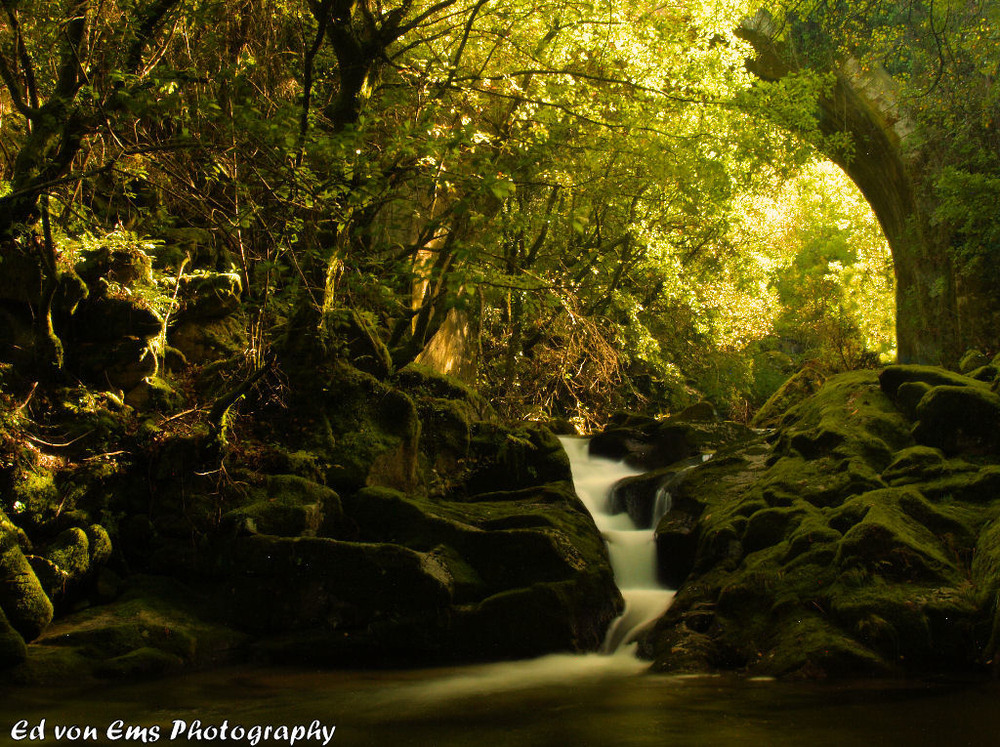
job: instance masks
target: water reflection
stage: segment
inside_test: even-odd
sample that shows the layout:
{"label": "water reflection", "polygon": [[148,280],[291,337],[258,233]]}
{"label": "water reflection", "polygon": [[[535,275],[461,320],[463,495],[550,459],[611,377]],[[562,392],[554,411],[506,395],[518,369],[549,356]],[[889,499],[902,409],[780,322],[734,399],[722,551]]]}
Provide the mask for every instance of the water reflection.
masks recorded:
{"label": "water reflection", "polygon": [[[116,718],[135,725],[162,725],[160,744],[248,744],[244,742],[167,740],[174,719],[205,724],[278,725],[308,724],[315,720],[338,727],[332,745],[838,745],[994,745],[1000,730],[999,687],[995,684],[865,682],[840,685],[742,681],[723,677],[681,678],[634,673],[634,658],[591,657],[545,657],[534,662],[398,672],[309,672],[282,670],[228,670],[144,684],[80,690],[0,689],[0,744],[16,744],[8,736],[18,718],[34,723],[45,717],[50,727],[48,744],[58,744],[51,735],[51,724],[92,724],[103,730]],[[87,744],[124,744],[103,738]],[[289,744],[272,738],[260,744]]]}

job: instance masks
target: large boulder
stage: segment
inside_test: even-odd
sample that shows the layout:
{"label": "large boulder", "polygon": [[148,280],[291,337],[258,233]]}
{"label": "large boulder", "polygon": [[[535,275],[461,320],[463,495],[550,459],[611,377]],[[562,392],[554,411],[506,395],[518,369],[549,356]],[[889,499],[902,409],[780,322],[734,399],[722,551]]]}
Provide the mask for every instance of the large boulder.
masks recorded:
{"label": "large boulder", "polygon": [[253,489],[246,504],[227,512],[222,518],[222,528],[229,528],[236,533],[253,534],[266,534],[284,537],[326,536],[342,538],[356,533],[356,528],[350,520],[345,517],[339,496],[328,487],[295,475],[273,475],[266,478],[263,486]]}
{"label": "large boulder", "polygon": [[918,382],[949,395],[959,386],[963,397],[990,393],[981,383],[941,369],[895,365],[878,377],[871,371],[835,376],[816,394],[788,410],[772,438],[774,452],[755,461],[745,453],[694,468],[677,489],[678,496],[696,490],[698,503],[683,516],[666,513],[658,530],[661,558],[680,568],[675,602],[642,643],[642,651],[663,671],[745,670],[756,673],[800,677],[982,669],[995,654],[1000,640],[994,622],[1000,533],[993,522],[1000,492],[1000,468],[975,439],[958,440],[966,459],[912,439],[921,432],[892,402],[908,384]]}

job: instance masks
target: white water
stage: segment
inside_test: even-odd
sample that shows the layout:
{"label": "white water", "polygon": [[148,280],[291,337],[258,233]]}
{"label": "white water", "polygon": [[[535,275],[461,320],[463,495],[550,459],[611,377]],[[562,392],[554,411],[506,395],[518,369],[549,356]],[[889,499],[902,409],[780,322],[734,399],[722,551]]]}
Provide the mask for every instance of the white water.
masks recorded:
{"label": "white water", "polygon": [[[575,487],[606,540],[616,582],[625,600],[625,611],[609,628],[602,649],[603,653],[619,652],[635,640],[642,631],[665,612],[674,597],[674,592],[663,588],[657,581],[656,550],[653,529],[638,529],[627,513],[610,514],[610,490],[619,479],[641,473],[620,462],[590,456],[588,439],[561,436],[561,441],[569,457]],[[662,513],[669,509],[669,494],[657,495],[653,524],[654,529]]]}
{"label": "white water", "polygon": [[[652,529],[638,530],[627,513],[609,514],[610,493],[614,484],[621,478],[641,473],[621,463],[589,456],[587,439],[565,437],[560,439],[569,456],[575,488],[607,541],[616,582],[625,600],[625,611],[610,625],[600,653],[578,654],[553,654],[530,660],[492,663],[465,667],[454,673],[445,673],[400,691],[405,698],[428,705],[458,698],[514,692],[536,688],[580,686],[610,678],[630,677],[648,670],[648,663],[635,657],[636,636],[667,609],[675,593],[659,586],[656,580],[655,546]],[[670,508],[668,495],[659,503]]]}

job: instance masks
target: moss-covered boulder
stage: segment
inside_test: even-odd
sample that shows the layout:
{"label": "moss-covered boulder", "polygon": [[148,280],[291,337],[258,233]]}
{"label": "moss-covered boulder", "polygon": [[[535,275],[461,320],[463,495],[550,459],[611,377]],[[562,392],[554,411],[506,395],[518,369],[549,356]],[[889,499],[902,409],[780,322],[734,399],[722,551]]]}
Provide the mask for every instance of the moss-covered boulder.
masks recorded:
{"label": "moss-covered boulder", "polygon": [[74,335],[77,339],[89,342],[109,344],[124,338],[150,339],[162,331],[163,320],[159,313],[143,299],[124,294],[116,296],[93,296],[80,303],[74,318]]}
{"label": "moss-covered boulder", "polygon": [[60,618],[30,647],[28,659],[8,672],[15,681],[37,684],[63,684],[67,681],[85,681],[89,679],[134,679],[166,675],[187,669],[232,662],[242,657],[247,636],[219,622],[222,612],[220,599],[167,578],[138,576],[130,578],[127,590],[112,603],[87,608]]}
{"label": "moss-covered boulder", "polygon": [[312,536],[318,535],[342,538],[356,533],[356,528],[350,520],[345,517],[339,496],[330,488],[295,475],[275,475],[266,477],[264,486],[252,490],[248,502],[244,505],[225,514],[222,519],[222,526],[237,533],[256,534],[266,534],[285,537]]}
{"label": "moss-covered boulder", "polygon": [[768,428],[776,426],[780,420],[788,410],[816,392],[821,387],[826,377],[813,366],[805,366],[782,384],[769,398],[754,415],[751,425],[756,428]]}
{"label": "moss-covered boulder", "polygon": [[[450,656],[458,658],[511,658],[555,651],[596,650],[621,604],[603,541],[592,520],[567,480],[543,485],[471,495],[457,494],[453,499],[421,498],[381,488],[362,491],[347,504],[348,513],[359,525],[363,539],[403,545],[433,556],[447,572],[452,605],[448,608],[448,631],[439,631],[454,641]],[[530,634],[536,620],[547,620],[545,637]]]}
{"label": "moss-covered boulder", "polygon": [[239,307],[242,290],[242,282],[239,274],[235,272],[198,271],[181,277],[178,282],[177,292],[181,307],[177,315],[178,321],[189,322],[221,318],[233,313]]}
{"label": "moss-covered boulder", "polygon": [[305,633],[312,644],[312,660],[345,661],[377,657],[384,661],[416,660],[426,655],[426,637],[436,638],[438,647],[444,645],[438,634],[450,602],[450,577],[443,565],[432,556],[396,544],[346,542],[320,537],[293,538],[259,535],[236,539],[225,553],[225,572],[230,590],[228,607],[235,625],[258,636],[286,636],[291,646],[285,656],[296,656],[294,645]]}
{"label": "moss-covered boulder", "polygon": [[975,349],[970,349],[964,354],[960,360],[958,368],[962,374],[968,375],[973,371],[989,364],[990,360],[987,356],[980,351]]}
{"label": "moss-covered boulder", "polygon": [[683,516],[665,515],[658,532],[663,555],[680,564],[680,587],[672,606],[642,643],[642,651],[664,671],[740,670],[786,676],[809,677],[939,671],[975,671],[989,664],[1000,638],[995,620],[996,567],[1000,567],[995,516],[1000,488],[1000,467],[979,443],[959,440],[960,455],[913,441],[911,420],[892,402],[909,383],[921,383],[928,392],[962,390],[962,397],[990,392],[980,382],[931,367],[895,366],[878,377],[870,371],[832,377],[819,392],[787,411],[772,439],[773,452],[754,463],[745,454],[694,468],[677,491],[696,490],[703,508]]}
{"label": "moss-covered boulder", "polygon": [[293,392],[290,410],[276,414],[275,431],[281,433],[281,440],[286,450],[311,452],[325,467],[324,479],[330,487],[342,493],[352,492],[369,485],[381,485],[406,490],[416,489],[420,483],[418,452],[421,426],[415,402],[404,391],[381,381],[338,358],[305,379],[306,373],[296,374],[297,390]]}
{"label": "moss-covered boulder", "polygon": [[918,421],[913,430],[914,438],[921,443],[953,452],[960,449],[979,448],[991,449],[1000,443],[1000,396],[990,391],[970,386],[957,386],[941,385],[932,387],[920,400],[915,410],[915,415]]}
{"label": "moss-covered boulder", "polygon": [[609,498],[610,504],[609,509],[612,514],[627,513],[638,528],[651,528],[664,513],[672,508],[675,502],[673,496],[680,482],[686,475],[687,470],[701,462],[703,457],[697,456],[676,463],[669,467],[621,479],[612,488]]}
{"label": "moss-covered boulder", "polygon": [[171,347],[182,355],[173,365],[178,368],[185,364],[202,365],[223,362],[241,354],[247,348],[248,340],[245,321],[238,313],[221,318],[195,321],[180,321],[168,330],[168,341]]}
{"label": "moss-covered boulder", "polygon": [[460,493],[473,494],[503,490],[513,490],[572,479],[568,457],[557,437],[541,424],[530,424],[517,428],[503,427],[492,422],[473,422],[470,438],[470,445],[464,482],[454,489]]}
{"label": "moss-covered boulder", "polygon": [[906,382],[922,382],[930,386],[975,386],[987,388],[986,384],[977,380],[939,367],[913,364],[892,365],[884,369],[879,376],[879,384],[885,394],[890,398],[895,398],[899,387]]}
{"label": "moss-covered boulder", "polygon": [[9,623],[25,640],[30,642],[39,636],[52,620],[54,612],[52,604],[20,547],[17,534],[10,520],[0,511],[0,607]]}
{"label": "moss-covered boulder", "polygon": [[113,284],[120,287],[151,286],[153,282],[152,258],[138,246],[103,246],[86,254],[82,262],[78,263],[75,269],[77,273],[87,284],[95,295],[100,295],[108,285]]}

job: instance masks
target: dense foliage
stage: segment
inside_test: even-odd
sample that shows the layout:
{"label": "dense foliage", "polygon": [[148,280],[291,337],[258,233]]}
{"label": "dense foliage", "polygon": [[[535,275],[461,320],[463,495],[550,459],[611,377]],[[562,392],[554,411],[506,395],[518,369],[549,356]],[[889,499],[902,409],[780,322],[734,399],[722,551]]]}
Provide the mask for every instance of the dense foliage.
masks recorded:
{"label": "dense foliage", "polygon": [[[37,291],[2,288],[3,300],[30,303],[36,325],[32,361],[43,372],[64,364],[63,329],[74,308],[67,280],[80,260],[118,245],[153,256],[156,278],[146,298],[167,331],[182,278],[208,270],[237,273],[250,334],[245,354],[251,372],[277,347],[329,345],[346,313],[355,314],[388,347],[395,367],[416,359],[474,381],[512,416],[569,416],[586,425],[623,406],[669,411],[705,396],[730,414],[746,417],[786,376],[807,361],[833,371],[867,365],[892,356],[892,280],[887,248],[867,205],[843,176],[821,165],[815,150],[846,147],[816,129],[814,107],[830,78],[812,71],[768,84],[754,81],[742,64],[752,49],[733,33],[750,9],[737,3],[673,8],[658,3],[318,0],[89,2],[85,0],[3,1],[0,37],[1,106],[0,225],[5,266],[34,265]],[[924,7],[915,1],[907,14],[874,4],[814,3],[786,13],[772,6],[776,24],[811,18],[816,58],[849,54],[889,70],[920,122],[913,136],[941,140],[943,165],[934,173],[938,220],[957,226],[955,251],[972,264],[990,256],[995,228],[981,206],[994,188],[993,89],[985,84],[995,20],[981,9]]]}

